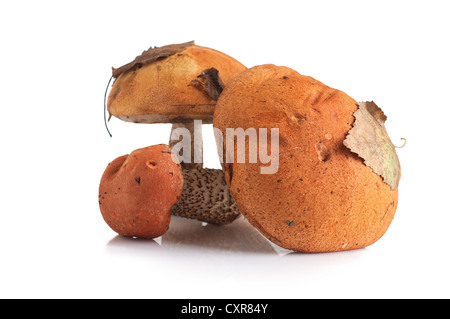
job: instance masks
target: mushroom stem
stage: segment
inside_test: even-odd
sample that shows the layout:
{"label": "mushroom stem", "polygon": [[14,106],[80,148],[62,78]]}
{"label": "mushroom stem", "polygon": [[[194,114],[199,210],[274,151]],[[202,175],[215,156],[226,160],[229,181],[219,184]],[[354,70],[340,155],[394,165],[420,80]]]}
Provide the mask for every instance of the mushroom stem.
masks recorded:
{"label": "mushroom stem", "polygon": [[183,188],[179,201],[172,207],[171,212],[172,215],[201,221],[217,225],[225,225],[230,223],[240,216],[240,212],[232,197],[229,189],[226,183],[223,171],[218,169],[197,168],[191,169],[183,169],[183,177],[184,181]]}
{"label": "mushroom stem", "polygon": [[201,120],[193,120],[188,122],[178,123],[173,123],[169,143],[170,146],[178,157],[183,169],[191,169],[196,168],[201,169],[203,166],[203,146],[202,133]]}
{"label": "mushroom stem", "polygon": [[223,171],[220,169],[213,169],[203,168],[203,147],[201,121],[194,120],[189,122],[173,124],[169,144],[174,154],[178,156],[182,167],[184,183],[182,193],[180,199],[172,208],[171,213],[172,215],[201,221],[218,225],[224,225],[230,223],[240,216],[240,212],[232,197],[229,189],[226,183]]}

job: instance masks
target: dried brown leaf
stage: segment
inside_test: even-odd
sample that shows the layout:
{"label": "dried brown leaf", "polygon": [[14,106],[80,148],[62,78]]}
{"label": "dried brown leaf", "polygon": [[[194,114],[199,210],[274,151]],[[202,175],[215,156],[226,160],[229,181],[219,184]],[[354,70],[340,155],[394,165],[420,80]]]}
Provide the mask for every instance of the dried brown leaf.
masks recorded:
{"label": "dried brown leaf", "polygon": [[156,61],[170,56],[183,51],[188,47],[194,45],[194,41],[184,43],[168,45],[161,47],[151,47],[140,55],[136,57],[133,61],[118,68],[112,68],[113,73],[113,77],[116,78],[121,74],[133,69],[133,68],[144,65],[149,64]]}
{"label": "dried brown leaf", "polygon": [[219,75],[219,71],[214,68],[210,68],[203,71],[197,78],[197,79],[192,81],[191,84],[196,87],[205,91],[213,100],[217,101],[220,95],[224,88],[224,85]]}
{"label": "dried brown leaf", "polygon": [[392,190],[397,189],[401,174],[401,170],[399,160],[394,147],[387,132],[384,124],[387,118],[383,111],[373,102],[360,102],[358,110],[354,112],[355,122],[344,141],[344,145],[364,159],[364,163],[371,168],[374,172],[382,177],[385,183],[389,185]]}

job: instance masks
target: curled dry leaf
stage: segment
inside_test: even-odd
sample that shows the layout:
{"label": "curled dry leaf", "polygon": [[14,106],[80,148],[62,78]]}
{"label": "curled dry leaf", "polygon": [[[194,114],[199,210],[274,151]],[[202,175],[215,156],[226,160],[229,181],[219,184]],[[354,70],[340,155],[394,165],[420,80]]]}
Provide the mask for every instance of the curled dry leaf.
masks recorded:
{"label": "curled dry leaf", "polygon": [[121,74],[126,72],[140,65],[144,65],[149,64],[160,59],[162,59],[183,51],[187,48],[194,45],[194,41],[184,43],[168,45],[160,47],[151,47],[140,55],[136,57],[133,61],[125,65],[118,68],[113,68],[113,77],[116,78]]}
{"label": "curled dry leaf", "polygon": [[220,95],[224,88],[224,85],[219,75],[219,71],[214,68],[210,68],[205,70],[194,80],[190,84],[194,86],[205,91],[213,100],[217,101]]}
{"label": "curled dry leaf", "polygon": [[399,160],[394,147],[389,137],[384,124],[387,118],[383,111],[373,102],[359,102],[359,108],[354,112],[355,122],[344,141],[344,145],[364,159],[364,163],[371,168],[374,172],[382,177],[385,183],[389,185],[392,190],[397,189],[401,174],[401,170]]}

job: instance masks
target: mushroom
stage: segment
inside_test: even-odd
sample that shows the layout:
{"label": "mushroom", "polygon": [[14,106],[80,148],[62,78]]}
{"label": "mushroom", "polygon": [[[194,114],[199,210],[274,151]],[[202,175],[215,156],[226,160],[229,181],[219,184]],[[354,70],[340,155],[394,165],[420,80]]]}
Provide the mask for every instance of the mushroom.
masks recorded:
{"label": "mushroom", "polygon": [[[263,64],[244,71],[229,82],[218,101],[214,115],[213,126],[224,134],[230,128],[274,129],[278,129],[278,137],[265,145],[265,149],[270,150],[279,167],[270,174],[262,174],[261,170],[268,164],[260,158],[254,162],[236,162],[233,158],[224,160],[223,168],[229,188],[241,212],[252,225],[274,243],[284,248],[304,252],[328,252],[361,248],[373,244],[386,232],[393,219],[398,203],[398,164],[396,156],[386,157],[391,153],[395,155],[381,124],[386,118],[377,106],[358,103],[343,92],[329,87],[313,78],[302,75],[289,68]],[[373,150],[370,155],[386,165],[386,169],[396,177],[392,187],[345,144],[354,146],[356,150]],[[223,150],[249,149],[250,141],[244,140],[245,148],[236,145],[233,139],[225,136]],[[245,103],[245,109],[239,106]]]}
{"label": "mushroom", "polygon": [[129,155],[119,156],[107,166],[101,179],[99,190],[99,204],[102,215],[107,224],[120,235],[129,237],[148,238],[155,238],[161,236],[168,230],[171,217],[171,209],[180,198],[183,187],[183,176],[180,164],[172,159],[170,148],[166,145],[156,145],[132,151]]}
{"label": "mushroom", "polygon": [[173,215],[196,219],[206,222],[221,225],[230,223],[240,215],[226,184],[222,170],[203,168],[203,146],[201,130],[201,124],[211,124],[217,98],[223,88],[223,83],[228,83],[235,75],[247,69],[240,62],[221,52],[196,45],[192,42],[152,48],[145,51],[133,61],[117,69],[113,68],[113,75],[115,79],[108,97],[107,108],[110,115],[125,121],[137,123],[173,123],[169,144],[182,165],[185,182],[181,199],[172,210]]}

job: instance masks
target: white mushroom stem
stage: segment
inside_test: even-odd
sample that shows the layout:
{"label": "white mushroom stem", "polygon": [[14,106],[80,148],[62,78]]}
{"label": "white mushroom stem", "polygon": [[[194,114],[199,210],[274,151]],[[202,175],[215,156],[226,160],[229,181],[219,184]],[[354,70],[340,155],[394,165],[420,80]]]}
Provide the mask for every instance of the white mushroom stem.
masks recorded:
{"label": "white mushroom stem", "polygon": [[173,151],[178,157],[183,169],[203,168],[203,146],[201,120],[195,121],[193,120],[185,123],[173,123],[171,133],[169,144]]}
{"label": "white mushroom stem", "polygon": [[203,146],[201,125],[201,121],[193,121],[191,122],[173,124],[169,144],[174,154],[178,156],[183,169],[184,184],[180,200],[172,208],[172,215],[193,219],[217,225],[224,225],[230,223],[240,216],[239,210],[233,199],[226,183],[223,171],[220,169],[213,169],[203,168]]}

